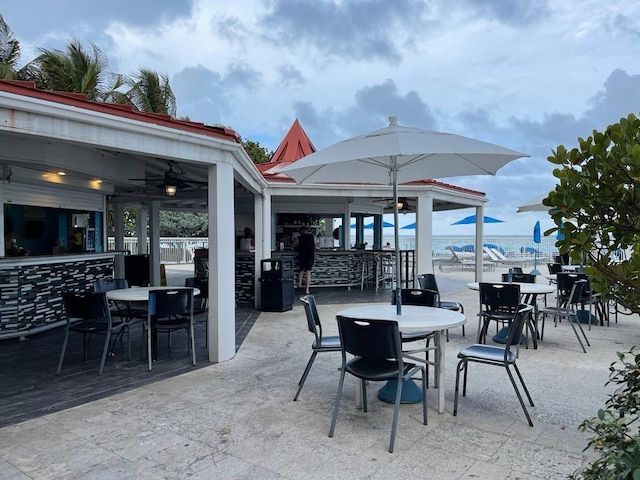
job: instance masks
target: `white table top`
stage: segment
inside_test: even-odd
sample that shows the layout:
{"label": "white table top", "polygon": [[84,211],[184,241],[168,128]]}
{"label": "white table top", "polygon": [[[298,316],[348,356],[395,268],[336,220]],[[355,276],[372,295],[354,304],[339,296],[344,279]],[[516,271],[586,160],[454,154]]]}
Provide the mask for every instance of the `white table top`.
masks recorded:
{"label": "white table top", "polygon": [[[524,295],[536,294],[545,294],[552,293],[556,292],[556,286],[547,284],[537,283],[528,283],[514,282],[512,283],[520,286],[520,293]],[[472,282],[467,284],[467,287],[472,290],[479,290],[479,282]],[[504,282],[487,282],[485,283],[502,284],[509,284]]]}
{"label": "white table top", "polygon": [[109,300],[120,301],[126,301],[135,302],[148,301],[149,293],[150,290],[173,290],[177,288],[192,288],[194,291],[194,295],[198,295],[201,291],[197,288],[191,287],[161,286],[155,287],[134,287],[123,289],[117,289],[106,292],[106,296]]}
{"label": "white table top", "polygon": [[432,307],[402,305],[402,313],[398,317],[395,305],[376,304],[374,305],[366,305],[351,307],[338,311],[337,315],[366,320],[390,320],[398,322],[399,330],[406,333],[414,331],[437,330],[444,330],[465,324],[467,319],[463,314],[450,310]]}

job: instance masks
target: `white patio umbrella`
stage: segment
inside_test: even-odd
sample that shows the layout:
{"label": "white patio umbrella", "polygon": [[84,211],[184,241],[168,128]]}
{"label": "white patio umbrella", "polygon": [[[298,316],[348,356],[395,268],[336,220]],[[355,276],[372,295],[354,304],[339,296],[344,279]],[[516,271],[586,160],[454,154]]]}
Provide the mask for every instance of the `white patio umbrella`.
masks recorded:
{"label": "white patio umbrella", "polygon": [[542,204],[542,200],[548,196],[548,193],[544,193],[532,198],[525,202],[521,205],[517,207],[517,213],[520,213],[534,211],[547,211],[551,208]]}
{"label": "white patio umbrella", "polygon": [[[290,176],[298,183],[334,183],[390,184],[393,189],[395,254],[397,284],[401,284],[401,274],[399,250],[398,205],[398,184],[418,180],[473,175],[492,175],[509,161],[528,155],[496,145],[453,134],[402,126],[398,124],[397,117],[391,115],[389,126],[366,134],[347,139],[313,153],[277,170]],[[396,298],[397,312],[402,314],[399,291]]]}

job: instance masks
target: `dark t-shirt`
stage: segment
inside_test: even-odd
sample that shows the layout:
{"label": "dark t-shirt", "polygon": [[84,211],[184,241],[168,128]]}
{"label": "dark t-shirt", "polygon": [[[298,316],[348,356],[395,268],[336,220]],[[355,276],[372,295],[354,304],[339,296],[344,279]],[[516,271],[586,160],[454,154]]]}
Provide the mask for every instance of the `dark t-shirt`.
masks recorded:
{"label": "dark t-shirt", "polygon": [[298,238],[298,259],[301,266],[310,264],[312,265],[314,261],[315,243],[315,237],[311,234],[307,233],[305,234],[301,234]]}

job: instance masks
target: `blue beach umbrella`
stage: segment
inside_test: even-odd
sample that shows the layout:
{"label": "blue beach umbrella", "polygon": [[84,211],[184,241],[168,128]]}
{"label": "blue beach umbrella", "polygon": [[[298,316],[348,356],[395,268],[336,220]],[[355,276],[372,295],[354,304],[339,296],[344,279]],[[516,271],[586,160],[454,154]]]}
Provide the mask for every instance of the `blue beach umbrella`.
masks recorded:
{"label": "blue beach umbrella", "polygon": [[[475,224],[476,222],[476,215],[471,215],[469,216],[464,218],[451,224],[452,225],[456,225]],[[483,223],[503,223],[503,221],[492,217],[484,216],[483,219]]]}
{"label": "blue beach umbrella", "polygon": [[415,229],[416,227],[416,222],[409,224],[402,227],[400,228],[403,229]]}
{"label": "blue beach umbrella", "polygon": [[[391,227],[395,226],[391,223],[386,221],[383,221],[382,226],[384,228]],[[374,228],[374,224],[373,222],[365,225],[364,224],[364,228],[367,229],[372,229]]]}
{"label": "blue beach umbrella", "polygon": [[[538,244],[541,243],[541,230],[540,223],[541,222],[537,221],[534,227],[533,234],[533,241]],[[540,273],[537,269],[537,255],[538,251],[537,248],[534,254],[534,269],[529,273],[536,275],[540,275]]]}
{"label": "blue beach umbrella", "polygon": [[559,240],[564,240],[565,238],[565,237],[562,231],[563,223],[562,221],[556,233],[556,239]]}

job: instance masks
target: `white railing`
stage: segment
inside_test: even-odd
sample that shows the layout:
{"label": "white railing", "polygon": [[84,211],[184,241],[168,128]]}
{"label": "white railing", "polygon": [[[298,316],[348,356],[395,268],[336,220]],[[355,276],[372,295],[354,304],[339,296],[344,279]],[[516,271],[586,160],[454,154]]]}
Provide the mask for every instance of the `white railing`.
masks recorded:
{"label": "white railing", "polygon": [[[193,263],[194,249],[199,248],[208,248],[208,239],[196,237],[192,238],[164,237],[160,237],[160,255],[161,263]],[[124,249],[133,254],[139,253],[138,248],[138,242],[136,237],[124,237]],[[108,250],[115,250],[115,239],[112,237],[108,237]],[[149,241],[147,238],[147,243],[143,253],[149,253]]]}

